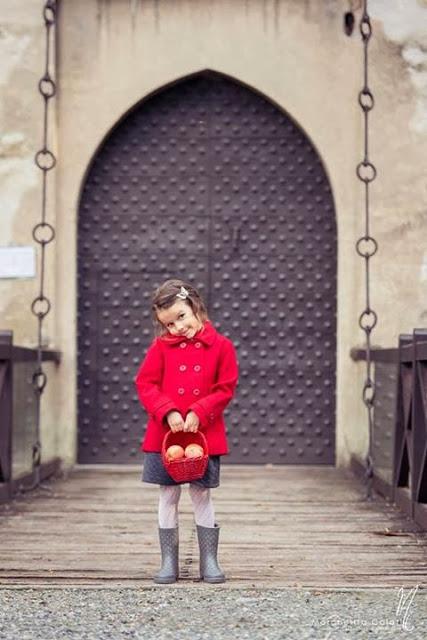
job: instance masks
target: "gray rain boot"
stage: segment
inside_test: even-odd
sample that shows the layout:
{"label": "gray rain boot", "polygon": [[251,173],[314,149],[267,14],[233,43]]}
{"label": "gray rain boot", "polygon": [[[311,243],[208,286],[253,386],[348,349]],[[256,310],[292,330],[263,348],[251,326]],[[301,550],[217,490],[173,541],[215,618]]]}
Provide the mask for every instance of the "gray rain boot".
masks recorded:
{"label": "gray rain boot", "polygon": [[196,525],[199,545],[200,557],[200,578],[206,582],[211,583],[220,583],[225,582],[225,576],[218,564],[217,559],[218,541],[220,528],[216,523],[213,528]]}
{"label": "gray rain boot", "polygon": [[179,562],[178,558],[179,554],[179,544],[178,527],[174,528],[159,528],[159,536],[161,552],[161,568],[153,577],[154,582],[161,584],[169,584],[177,581],[179,573]]}

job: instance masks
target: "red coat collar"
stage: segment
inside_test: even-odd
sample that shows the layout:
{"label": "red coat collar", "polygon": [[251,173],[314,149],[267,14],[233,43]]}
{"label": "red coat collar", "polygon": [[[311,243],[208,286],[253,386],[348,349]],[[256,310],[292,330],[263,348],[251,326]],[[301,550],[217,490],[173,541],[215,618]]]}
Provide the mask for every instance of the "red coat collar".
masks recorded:
{"label": "red coat collar", "polygon": [[164,335],[160,336],[160,339],[169,345],[175,345],[180,343],[184,341],[189,342],[194,341],[198,341],[208,346],[211,346],[215,340],[217,335],[217,331],[211,323],[210,321],[206,320],[203,325],[202,329],[197,332],[194,337],[189,339],[183,336],[174,336],[168,333]]}

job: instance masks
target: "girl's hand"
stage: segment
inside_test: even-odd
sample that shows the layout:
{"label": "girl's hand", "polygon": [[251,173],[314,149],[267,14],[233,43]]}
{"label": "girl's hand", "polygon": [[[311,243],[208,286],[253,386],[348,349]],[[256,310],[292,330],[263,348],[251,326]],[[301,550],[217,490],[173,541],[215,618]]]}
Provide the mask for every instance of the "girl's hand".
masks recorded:
{"label": "girl's hand", "polygon": [[179,412],[174,410],[167,414],[166,419],[170,428],[173,433],[184,430],[184,421],[182,416]]}
{"label": "girl's hand", "polygon": [[193,432],[197,432],[199,425],[200,422],[198,417],[196,413],[190,410],[186,417],[184,427],[184,431]]}

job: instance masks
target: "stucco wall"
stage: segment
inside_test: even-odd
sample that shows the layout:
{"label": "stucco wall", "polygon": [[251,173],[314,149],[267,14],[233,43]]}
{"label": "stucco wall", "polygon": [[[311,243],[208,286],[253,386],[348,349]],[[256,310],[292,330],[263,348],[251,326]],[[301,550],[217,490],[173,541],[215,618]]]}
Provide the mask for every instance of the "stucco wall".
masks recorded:
{"label": "stucco wall", "polygon": [[[34,246],[31,229],[41,218],[41,173],[34,164],[34,153],[42,146],[43,102],[37,88],[40,77],[44,71],[45,43],[44,23],[42,17],[42,2],[38,0],[2,3],[0,15],[0,247],[21,246]],[[0,329],[14,330],[14,343],[23,346],[34,346],[37,341],[37,320],[31,312],[31,303],[39,291],[39,266],[36,279],[0,279]],[[58,380],[55,366],[50,364],[46,367],[49,377],[49,383],[42,406],[41,439],[43,444],[42,461],[46,460],[57,454],[60,429],[56,414],[57,406],[56,401]],[[55,245],[50,244],[46,256],[46,293],[52,302],[53,310],[44,322],[43,342],[46,347],[54,347],[56,343],[54,319],[56,304],[54,297]],[[55,175],[50,175],[49,180],[48,200],[49,204],[49,221],[54,222]],[[52,118],[51,146],[56,147],[55,105],[52,105]]]}
{"label": "stucco wall", "polygon": [[[213,69],[252,86],[288,112],[302,127],[315,144],[329,175],[336,205],[339,240],[338,271],[337,452],[338,464],[345,464],[351,451],[364,452],[367,441],[366,417],[360,399],[363,367],[350,362],[349,349],[364,340],[356,320],[363,306],[363,264],[354,251],[354,242],[363,231],[363,192],[355,177],[355,167],[362,157],[362,118],[356,100],[362,77],[362,52],[358,31],[349,39],[342,31],[342,13],[349,8],[346,0],[212,0],[208,1],[180,0],[161,2],[154,0],[61,0],[58,69],[61,84],[57,102],[59,164],[57,172],[57,187],[55,271],[52,293],[54,308],[47,331],[64,355],[57,398],[60,408],[60,453],[72,462],[75,454],[76,364],[76,215],[81,184],[93,154],[114,123],[139,100],[172,81],[204,69]],[[398,334],[427,324],[426,291],[427,268],[424,245],[427,223],[424,159],[427,155],[425,65],[423,21],[427,20],[425,1],[370,0],[374,31],[371,47],[371,84],[377,104],[372,114],[371,156],[379,171],[372,189],[372,229],[381,246],[372,267],[373,290],[372,302],[379,315],[379,324],[373,335],[373,342],[385,346],[395,345]],[[28,231],[35,213],[36,176],[28,164],[39,139],[41,113],[34,82],[43,58],[38,2],[21,2],[9,8],[8,28],[21,45],[11,48],[9,82],[1,86],[4,94],[22,109],[9,109],[6,131],[23,131],[28,149],[24,158],[17,155],[8,175],[16,196],[2,196],[12,203],[2,244],[28,242]],[[28,301],[33,294],[34,282],[0,282],[3,323],[14,328],[21,342],[32,342],[34,322],[28,311]],[[22,108],[29,98],[35,107],[23,125]],[[15,51],[24,51],[19,59]]]}

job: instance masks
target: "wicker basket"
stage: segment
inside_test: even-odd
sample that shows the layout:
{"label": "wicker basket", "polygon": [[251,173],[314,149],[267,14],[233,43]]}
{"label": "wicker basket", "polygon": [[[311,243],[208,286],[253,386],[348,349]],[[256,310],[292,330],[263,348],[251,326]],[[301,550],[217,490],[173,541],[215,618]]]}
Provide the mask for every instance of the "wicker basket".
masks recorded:
{"label": "wicker basket", "polygon": [[[200,431],[194,432],[186,432],[180,431],[175,433],[168,431],[163,439],[162,448],[162,459],[164,467],[173,480],[177,482],[190,482],[202,478],[206,471],[208,460],[208,448],[206,438]],[[204,455],[198,458],[183,458],[176,460],[168,461],[166,457],[166,451],[172,445],[177,444],[185,448],[188,444],[196,443],[201,445],[204,451]]]}

